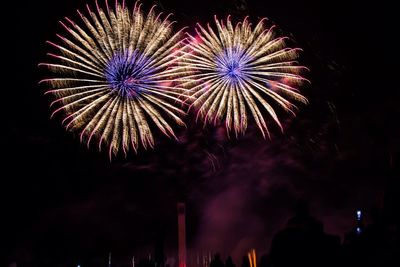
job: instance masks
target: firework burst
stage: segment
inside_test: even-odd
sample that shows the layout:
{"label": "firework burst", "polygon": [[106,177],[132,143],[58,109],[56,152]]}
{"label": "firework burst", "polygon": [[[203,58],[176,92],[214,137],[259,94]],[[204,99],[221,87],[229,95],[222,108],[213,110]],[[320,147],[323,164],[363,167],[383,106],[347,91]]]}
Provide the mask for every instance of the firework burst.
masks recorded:
{"label": "firework burst", "polygon": [[288,99],[307,103],[306,98],[300,94],[296,89],[305,79],[298,74],[305,68],[297,65],[296,59],[298,55],[298,49],[287,48],[285,44],[285,38],[276,38],[274,28],[265,29],[264,19],[259,22],[253,30],[247,18],[234,26],[228,17],[226,25],[215,17],[216,31],[208,24],[206,28],[197,23],[196,36],[188,35],[188,43],[182,50],[180,64],[176,67],[178,72],[185,73],[185,77],[181,81],[182,87],[187,89],[187,94],[194,100],[191,105],[197,108],[197,118],[202,117],[205,123],[225,119],[228,134],[232,127],[236,135],[245,132],[248,122],[248,112],[252,115],[264,138],[269,133],[263,113],[267,113],[283,129],[273,106],[277,104],[287,111],[294,114],[295,106]]}
{"label": "firework burst", "polygon": [[81,142],[86,142],[88,146],[92,139],[96,139],[100,150],[103,144],[108,145],[110,157],[118,153],[121,146],[126,155],[130,147],[136,151],[140,144],[145,148],[154,146],[154,140],[150,125],[157,126],[165,135],[176,138],[171,124],[185,125],[181,119],[185,113],[180,107],[179,90],[174,86],[173,71],[170,67],[177,58],[175,54],[181,46],[181,31],[172,35],[172,23],[168,20],[169,14],[165,19],[161,19],[160,14],[156,14],[153,7],[146,16],[140,11],[140,4],[136,3],[131,12],[123,3],[115,2],[115,8],[110,8],[107,1],[104,11],[96,2],[95,12],[87,5],[87,16],[77,10],[82,22],[78,24],[68,18],[60,22],[67,32],[69,37],[58,35],[61,44],[46,42],[58,50],[58,54],[48,54],[57,63],[42,63],[38,65],[47,67],[58,76],[40,81],[49,85],[50,89],[46,93],[56,97],[50,106],[58,106],[51,115],[61,112],[65,117],[63,121],[67,129],[80,133]]}

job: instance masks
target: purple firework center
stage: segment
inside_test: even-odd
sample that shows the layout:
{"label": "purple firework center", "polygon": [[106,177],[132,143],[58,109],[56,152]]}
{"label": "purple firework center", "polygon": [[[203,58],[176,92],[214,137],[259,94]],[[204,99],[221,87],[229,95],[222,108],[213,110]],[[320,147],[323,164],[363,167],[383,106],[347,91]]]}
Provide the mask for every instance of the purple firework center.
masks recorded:
{"label": "purple firework center", "polygon": [[152,71],[148,66],[150,62],[139,52],[135,51],[130,53],[127,51],[125,52],[117,53],[108,62],[105,69],[105,75],[111,89],[123,97],[133,98],[139,96],[141,92],[146,91],[146,87],[153,83],[150,77]]}
{"label": "purple firework center", "polygon": [[236,50],[231,49],[224,51],[218,58],[217,56],[217,61],[218,69],[222,77],[229,80],[229,82],[234,83],[238,82],[239,79],[244,77],[243,69],[244,69],[243,59],[243,55],[242,55]]}
{"label": "purple firework center", "polygon": [[237,79],[242,75],[241,67],[238,62],[234,62],[234,61],[227,66],[226,75],[227,75],[231,78],[236,80]]}

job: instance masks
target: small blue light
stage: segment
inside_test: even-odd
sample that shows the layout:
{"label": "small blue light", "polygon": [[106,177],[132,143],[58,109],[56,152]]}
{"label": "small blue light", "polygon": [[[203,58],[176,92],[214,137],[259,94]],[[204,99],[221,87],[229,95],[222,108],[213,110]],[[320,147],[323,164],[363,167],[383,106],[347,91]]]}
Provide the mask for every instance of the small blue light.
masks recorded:
{"label": "small blue light", "polygon": [[357,213],[357,219],[358,221],[361,220],[362,213],[361,210],[357,210],[356,215]]}
{"label": "small blue light", "polygon": [[361,234],[361,229],[362,228],[358,227],[356,229],[357,234]]}
{"label": "small blue light", "polygon": [[77,267],[81,267],[78,263]]}

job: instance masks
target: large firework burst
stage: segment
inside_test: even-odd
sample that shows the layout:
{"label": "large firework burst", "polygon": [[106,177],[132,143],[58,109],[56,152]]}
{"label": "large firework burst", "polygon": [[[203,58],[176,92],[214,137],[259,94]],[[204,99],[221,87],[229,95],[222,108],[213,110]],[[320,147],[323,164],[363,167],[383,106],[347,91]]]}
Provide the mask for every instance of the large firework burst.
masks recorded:
{"label": "large firework burst", "polygon": [[127,8],[124,2],[120,3],[116,0],[114,9],[110,8],[107,2],[105,11],[96,3],[96,11],[92,11],[87,4],[88,17],[77,11],[83,22],[81,26],[68,18],[60,24],[68,31],[69,38],[58,35],[62,44],[47,42],[59,50],[58,54],[47,54],[57,61],[56,63],[40,63],[59,75],[53,78],[41,80],[52,88],[46,92],[56,97],[51,106],[58,104],[51,116],[61,111],[65,116],[63,122],[67,128],[79,132],[81,139],[89,144],[92,138],[97,140],[100,150],[104,142],[109,148],[109,154],[117,154],[121,146],[125,154],[131,146],[136,152],[140,142],[144,148],[153,147],[154,141],[150,124],[156,125],[167,136],[176,137],[169,121],[184,125],[181,116],[185,113],[174,103],[181,102],[178,91],[174,86],[169,67],[176,59],[175,54],[181,45],[181,31],[172,35],[172,23],[168,20],[169,14],[163,21],[154,11],[154,6],[146,16],[140,11],[140,4],[136,3],[132,11]]}
{"label": "large firework burst", "polygon": [[194,99],[192,105],[198,109],[197,117],[202,117],[205,123],[225,119],[228,132],[233,128],[236,134],[245,132],[248,122],[248,110],[252,115],[255,121],[264,136],[269,133],[263,113],[263,108],[282,129],[280,122],[273,106],[277,104],[285,110],[294,114],[295,106],[287,99],[293,99],[306,103],[306,98],[299,93],[296,87],[305,80],[298,74],[304,67],[298,66],[295,59],[298,55],[298,49],[287,48],[285,44],[285,38],[275,38],[274,26],[266,30],[264,23],[264,19],[259,22],[253,30],[247,19],[233,26],[228,16],[226,26],[215,17],[216,31],[208,24],[206,28],[198,24],[196,28],[197,36],[188,35],[188,43],[183,50],[182,59],[177,71],[185,73],[186,77],[182,78],[182,86],[188,89],[187,93]]}

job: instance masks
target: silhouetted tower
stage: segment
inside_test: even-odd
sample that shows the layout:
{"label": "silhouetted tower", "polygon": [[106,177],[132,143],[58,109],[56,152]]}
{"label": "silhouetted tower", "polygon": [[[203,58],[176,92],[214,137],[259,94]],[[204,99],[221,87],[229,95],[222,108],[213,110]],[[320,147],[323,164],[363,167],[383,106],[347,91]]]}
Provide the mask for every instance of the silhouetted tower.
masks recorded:
{"label": "silhouetted tower", "polygon": [[180,201],[177,205],[178,219],[178,257],[179,263],[178,267],[186,267],[186,242],[185,221],[185,204],[181,202]]}

